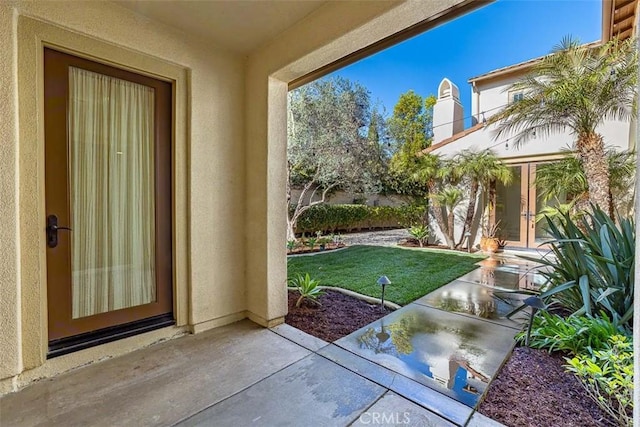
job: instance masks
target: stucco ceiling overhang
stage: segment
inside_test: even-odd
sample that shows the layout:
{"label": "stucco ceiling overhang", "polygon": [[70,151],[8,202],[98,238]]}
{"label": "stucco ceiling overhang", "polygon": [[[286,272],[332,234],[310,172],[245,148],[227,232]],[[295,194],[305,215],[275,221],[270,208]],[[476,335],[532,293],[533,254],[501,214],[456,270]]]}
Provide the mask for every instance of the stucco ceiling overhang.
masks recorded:
{"label": "stucco ceiling overhang", "polygon": [[225,49],[236,53],[247,54],[260,47],[326,3],[326,0],[256,0],[252,1],[242,0],[192,1],[191,0],[169,1],[127,0],[118,0],[116,3],[151,19],[176,28],[184,32],[200,37]]}

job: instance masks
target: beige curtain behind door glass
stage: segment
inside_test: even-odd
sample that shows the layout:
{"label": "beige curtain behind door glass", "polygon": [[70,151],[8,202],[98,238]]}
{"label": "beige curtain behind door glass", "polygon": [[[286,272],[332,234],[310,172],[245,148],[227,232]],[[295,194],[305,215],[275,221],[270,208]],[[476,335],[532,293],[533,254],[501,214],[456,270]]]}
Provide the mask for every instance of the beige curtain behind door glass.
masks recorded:
{"label": "beige curtain behind door glass", "polygon": [[73,319],[148,303],[156,300],[155,289],[154,146],[153,141],[154,93],[153,88],[77,68],[70,67],[69,119],[70,139],[69,147],[72,236],[72,279]]}

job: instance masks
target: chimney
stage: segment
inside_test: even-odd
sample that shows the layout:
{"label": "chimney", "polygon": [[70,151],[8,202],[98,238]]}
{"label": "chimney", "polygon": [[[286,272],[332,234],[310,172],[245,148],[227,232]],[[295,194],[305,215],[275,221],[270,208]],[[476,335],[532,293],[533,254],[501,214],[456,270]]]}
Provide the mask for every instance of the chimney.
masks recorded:
{"label": "chimney", "polygon": [[463,108],[459,98],[459,91],[458,87],[445,77],[440,84],[438,90],[438,97],[436,103],[433,108],[433,145],[452,136],[464,130],[464,121]]}

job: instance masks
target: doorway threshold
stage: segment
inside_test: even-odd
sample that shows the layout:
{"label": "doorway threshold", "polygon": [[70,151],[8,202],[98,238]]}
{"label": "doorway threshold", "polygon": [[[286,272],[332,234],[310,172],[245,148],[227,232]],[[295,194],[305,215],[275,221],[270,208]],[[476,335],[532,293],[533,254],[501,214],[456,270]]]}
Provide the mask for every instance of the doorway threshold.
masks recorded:
{"label": "doorway threshold", "polygon": [[50,341],[47,356],[47,360],[77,351],[151,331],[169,326],[175,325],[175,321],[172,313],[169,313],[149,318],[116,326],[106,328],[78,335]]}

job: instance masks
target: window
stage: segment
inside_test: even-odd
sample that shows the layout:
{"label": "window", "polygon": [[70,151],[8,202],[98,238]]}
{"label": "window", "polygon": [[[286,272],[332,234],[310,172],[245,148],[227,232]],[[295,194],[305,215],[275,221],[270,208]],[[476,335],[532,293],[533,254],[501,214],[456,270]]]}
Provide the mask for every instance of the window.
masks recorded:
{"label": "window", "polygon": [[509,104],[521,101],[524,99],[524,95],[523,91],[510,91],[509,94]]}

